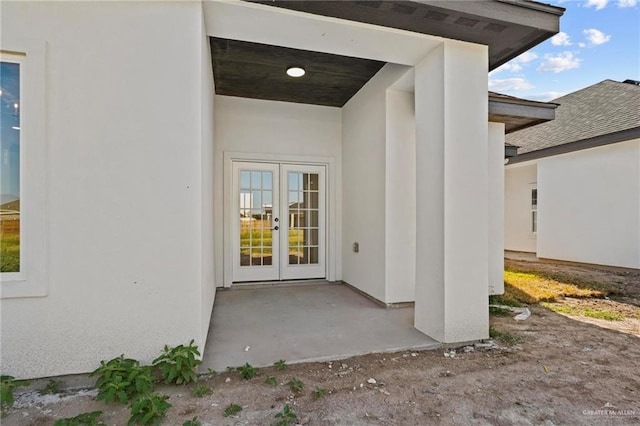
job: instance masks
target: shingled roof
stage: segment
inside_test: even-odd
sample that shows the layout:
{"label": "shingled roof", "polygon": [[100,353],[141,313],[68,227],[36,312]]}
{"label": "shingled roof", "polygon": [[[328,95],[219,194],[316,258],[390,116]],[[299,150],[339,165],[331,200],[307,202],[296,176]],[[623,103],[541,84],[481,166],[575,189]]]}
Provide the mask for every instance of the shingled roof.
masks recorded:
{"label": "shingled roof", "polygon": [[506,142],[519,147],[517,159],[521,161],[595,146],[629,139],[640,135],[640,87],[636,82],[628,80],[623,83],[610,80],[609,79],[551,101],[560,105],[556,110],[556,119],[506,135]]}

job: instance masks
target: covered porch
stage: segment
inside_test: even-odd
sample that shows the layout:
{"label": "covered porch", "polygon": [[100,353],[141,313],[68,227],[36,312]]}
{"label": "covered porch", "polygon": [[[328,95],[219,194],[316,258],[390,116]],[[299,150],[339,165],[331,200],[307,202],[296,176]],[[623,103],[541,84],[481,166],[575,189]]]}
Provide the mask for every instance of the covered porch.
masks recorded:
{"label": "covered porch", "polygon": [[400,307],[385,308],[344,284],[319,282],[307,283],[236,287],[230,290],[218,290],[216,297],[201,369],[225,370],[229,366],[239,366],[247,362],[255,367],[269,366],[282,358],[288,363],[334,360],[362,354],[437,348],[440,344],[433,339],[414,328],[414,308],[410,304]]}

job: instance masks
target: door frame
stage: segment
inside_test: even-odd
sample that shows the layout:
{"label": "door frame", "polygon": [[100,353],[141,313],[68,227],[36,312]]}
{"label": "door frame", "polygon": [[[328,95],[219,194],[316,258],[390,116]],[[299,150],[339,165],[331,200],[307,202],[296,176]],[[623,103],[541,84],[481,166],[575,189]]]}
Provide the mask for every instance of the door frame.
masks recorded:
{"label": "door frame", "polygon": [[336,183],[336,157],[314,156],[305,156],[282,154],[248,153],[224,151],[223,200],[223,221],[224,225],[223,246],[223,281],[224,287],[231,287],[233,283],[233,248],[232,221],[235,213],[233,203],[233,161],[245,162],[294,164],[326,166],[326,249],[325,254],[326,280],[331,281],[336,281],[337,255],[339,248],[337,226],[338,225],[336,208],[337,204],[338,189]]}

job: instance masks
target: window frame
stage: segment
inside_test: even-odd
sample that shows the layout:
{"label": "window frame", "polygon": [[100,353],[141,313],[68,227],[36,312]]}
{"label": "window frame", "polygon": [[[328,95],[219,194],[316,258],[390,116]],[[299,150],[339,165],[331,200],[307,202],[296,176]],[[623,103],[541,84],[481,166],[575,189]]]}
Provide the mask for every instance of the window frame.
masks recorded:
{"label": "window frame", "polygon": [[[538,222],[538,192],[537,185],[531,185],[529,191],[529,212],[530,210],[529,219],[529,232],[531,236],[535,238],[537,236]],[[534,191],[535,193],[535,205],[534,202]]]}
{"label": "window frame", "polygon": [[19,198],[21,206],[20,209],[20,268],[18,272],[0,272],[2,281],[26,281],[25,269],[26,261],[26,236],[25,228],[22,223],[23,215],[22,207],[25,202],[24,198],[25,194],[23,182],[25,178],[24,173],[24,148],[22,127],[23,125],[23,111],[24,75],[24,67],[26,55],[0,50],[0,62],[18,64],[19,66],[19,77],[20,103],[18,109],[20,127],[19,140]]}
{"label": "window frame", "polygon": [[20,212],[21,230],[20,255],[21,259],[20,272],[0,273],[0,299],[47,296],[48,290],[48,237],[47,214],[47,176],[48,172],[47,161],[48,155],[46,139],[46,42],[42,40],[16,37],[10,34],[3,34],[0,43],[0,54],[10,62],[17,56],[21,57],[20,84],[21,89],[20,100]]}

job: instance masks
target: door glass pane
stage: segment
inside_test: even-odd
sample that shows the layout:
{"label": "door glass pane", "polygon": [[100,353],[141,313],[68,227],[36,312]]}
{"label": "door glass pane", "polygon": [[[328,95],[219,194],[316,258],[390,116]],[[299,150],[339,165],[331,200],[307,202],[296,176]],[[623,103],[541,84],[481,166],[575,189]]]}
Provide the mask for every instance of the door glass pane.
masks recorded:
{"label": "door glass pane", "polygon": [[271,171],[250,171],[240,170],[240,191],[239,204],[240,216],[240,266],[255,266],[272,265],[272,250],[273,240],[272,235],[273,219],[272,215],[273,209],[273,175]]}
{"label": "door glass pane", "polygon": [[299,265],[313,263],[318,263],[317,254],[317,247],[312,247],[319,244],[318,216],[319,200],[319,173],[288,172],[287,180],[288,188],[288,197],[289,241],[289,265]]}

